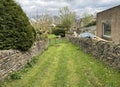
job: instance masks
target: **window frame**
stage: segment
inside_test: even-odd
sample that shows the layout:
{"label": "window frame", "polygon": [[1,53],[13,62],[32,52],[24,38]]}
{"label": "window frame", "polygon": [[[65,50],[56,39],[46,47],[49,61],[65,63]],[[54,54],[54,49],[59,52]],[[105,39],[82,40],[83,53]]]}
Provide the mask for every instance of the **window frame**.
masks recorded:
{"label": "window frame", "polygon": [[102,22],[102,29],[103,33],[102,31],[102,36],[106,38],[111,38],[111,32],[110,30],[110,35],[106,35],[105,32],[105,24],[110,24],[110,29],[111,27],[111,23],[106,22]]}

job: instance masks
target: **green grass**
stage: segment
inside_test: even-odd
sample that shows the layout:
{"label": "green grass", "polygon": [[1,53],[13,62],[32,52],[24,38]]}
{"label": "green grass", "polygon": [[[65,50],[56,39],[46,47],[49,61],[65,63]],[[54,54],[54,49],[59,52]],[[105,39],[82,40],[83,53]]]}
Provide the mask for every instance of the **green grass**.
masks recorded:
{"label": "green grass", "polygon": [[52,39],[56,37],[57,36],[53,34],[49,34],[46,36],[50,39]]}
{"label": "green grass", "polygon": [[91,56],[87,54],[82,51],[76,46],[69,42],[65,40],[59,40],[61,39],[55,40],[51,40],[51,44],[48,49],[43,53],[39,57],[35,65],[31,68],[25,73],[22,73],[22,78],[18,80],[4,82],[4,86],[0,86],[3,87],[120,87],[120,73],[113,69],[107,66],[98,60]]}

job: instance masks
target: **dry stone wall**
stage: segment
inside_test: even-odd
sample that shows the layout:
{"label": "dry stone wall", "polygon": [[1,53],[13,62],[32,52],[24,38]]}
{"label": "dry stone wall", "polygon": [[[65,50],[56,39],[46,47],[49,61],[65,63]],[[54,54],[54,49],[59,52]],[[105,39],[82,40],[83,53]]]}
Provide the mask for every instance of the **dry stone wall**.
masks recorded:
{"label": "dry stone wall", "polygon": [[119,70],[120,70],[120,44],[114,44],[114,43],[99,39],[84,38],[83,40],[83,38],[75,37],[67,35],[67,39],[75,44],[81,48],[81,49],[90,54],[103,61],[110,66],[111,66]]}
{"label": "dry stone wall", "polygon": [[41,41],[35,42],[33,46],[31,47],[29,51],[25,52],[21,52],[16,50],[0,50],[0,80],[2,80],[10,73],[14,71],[20,70],[25,64],[33,58],[33,57],[38,55],[48,47],[49,43],[49,41],[47,40],[45,41]]}

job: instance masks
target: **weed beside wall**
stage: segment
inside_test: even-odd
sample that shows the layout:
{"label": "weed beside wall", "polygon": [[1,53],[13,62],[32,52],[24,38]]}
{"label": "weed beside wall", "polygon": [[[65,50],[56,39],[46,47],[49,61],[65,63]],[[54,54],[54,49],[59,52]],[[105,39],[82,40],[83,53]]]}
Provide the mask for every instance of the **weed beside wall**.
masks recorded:
{"label": "weed beside wall", "polygon": [[94,39],[86,38],[82,39],[84,38],[75,37],[67,35],[67,39],[78,46],[87,53],[88,53],[103,61],[110,66],[112,66],[112,67],[117,69],[120,70],[120,44],[114,44],[114,43],[102,40]]}

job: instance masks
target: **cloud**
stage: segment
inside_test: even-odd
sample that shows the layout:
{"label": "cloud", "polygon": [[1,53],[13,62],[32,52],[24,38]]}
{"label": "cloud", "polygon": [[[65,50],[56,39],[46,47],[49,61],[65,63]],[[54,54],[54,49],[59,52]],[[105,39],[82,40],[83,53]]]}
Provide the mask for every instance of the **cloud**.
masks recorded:
{"label": "cloud", "polygon": [[117,5],[120,5],[120,0],[14,0],[19,3],[28,16],[35,15],[36,13],[36,12],[40,14],[45,13],[43,12],[48,12],[53,15],[57,15],[58,13],[59,8],[61,8],[67,6],[71,9],[77,13],[77,15],[80,15],[86,12],[94,14],[92,13],[94,13],[107,9],[113,7]]}

